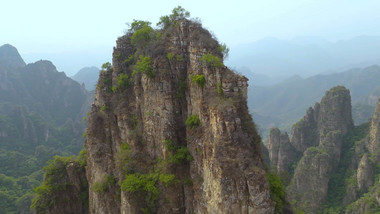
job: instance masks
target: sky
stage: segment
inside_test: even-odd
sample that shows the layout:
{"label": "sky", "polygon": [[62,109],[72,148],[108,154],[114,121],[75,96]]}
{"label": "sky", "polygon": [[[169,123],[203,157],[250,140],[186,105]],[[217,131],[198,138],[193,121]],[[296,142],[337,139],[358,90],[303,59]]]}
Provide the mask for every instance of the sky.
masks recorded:
{"label": "sky", "polygon": [[254,42],[267,37],[275,37],[281,39],[290,39],[301,36],[317,36],[332,41],[348,39],[358,36],[367,35],[375,36],[380,35],[380,14],[378,10],[380,6],[380,1],[376,0],[238,0],[231,1],[199,0],[168,0],[164,1],[150,0],[143,1],[117,0],[98,1],[94,0],[67,0],[63,1],[51,0],[14,0],[2,2],[0,16],[0,44],[10,44],[16,47],[25,61],[29,63],[42,59],[51,60],[57,67],[58,71],[64,71],[71,76],[81,68],[87,66],[100,66],[103,62],[111,60],[112,49],[117,38],[122,35],[127,27],[125,23],[134,21],[133,19],[150,21],[155,25],[158,21],[160,16],[170,14],[173,8],[180,5],[190,12],[192,17],[200,18],[204,26],[215,34],[219,41],[225,43],[232,49],[237,46]]}

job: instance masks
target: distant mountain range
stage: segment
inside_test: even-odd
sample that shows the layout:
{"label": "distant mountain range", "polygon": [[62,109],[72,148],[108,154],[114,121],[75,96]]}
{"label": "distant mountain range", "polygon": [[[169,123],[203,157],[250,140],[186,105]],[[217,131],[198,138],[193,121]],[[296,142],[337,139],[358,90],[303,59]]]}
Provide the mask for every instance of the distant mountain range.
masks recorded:
{"label": "distant mountain range", "polygon": [[30,213],[29,209],[32,190],[42,179],[41,168],[55,155],[76,155],[83,147],[83,134],[87,124],[82,121],[88,111],[93,99],[93,94],[88,92],[84,87],[61,72],[57,71],[55,66],[49,61],[43,60],[26,65],[15,47],[3,44],[0,48],[0,213]]}
{"label": "distant mountain range", "polygon": [[99,71],[100,69],[96,67],[85,67],[78,71],[75,75],[71,77],[73,79],[81,84],[84,84],[86,89],[89,91],[91,91],[95,89],[98,79],[99,75]]}
{"label": "distant mountain range", "polygon": [[[290,40],[282,40],[274,38],[267,38],[256,42],[235,47],[231,49],[230,58],[227,64],[240,70],[241,66],[249,69],[252,73],[257,74],[265,75],[269,77],[288,77],[294,75],[298,75],[302,77],[309,77],[317,74],[324,73],[339,72],[353,68],[361,68],[376,64],[380,64],[380,36],[362,36],[347,40],[343,40],[335,42],[330,42],[317,37],[300,37]],[[254,81],[254,85],[263,85],[260,81]]]}
{"label": "distant mountain range", "polygon": [[248,104],[255,120],[266,134],[268,128],[274,126],[281,127],[286,130],[289,130],[290,126],[301,118],[307,108],[314,105],[323,96],[325,91],[334,86],[339,85],[344,86],[350,90],[353,104],[353,116],[355,124],[360,124],[368,121],[372,114],[378,98],[380,94],[380,67],[376,65],[362,69],[353,69],[343,72],[331,74],[319,75],[314,76],[304,79],[298,76],[294,76],[277,84],[266,86],[250,86],[248,94]]}

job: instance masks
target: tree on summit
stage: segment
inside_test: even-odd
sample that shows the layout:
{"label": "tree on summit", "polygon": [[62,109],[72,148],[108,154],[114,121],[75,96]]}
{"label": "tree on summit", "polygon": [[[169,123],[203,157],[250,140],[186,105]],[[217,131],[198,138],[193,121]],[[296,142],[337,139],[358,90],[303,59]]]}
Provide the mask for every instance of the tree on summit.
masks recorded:
{"label": "tree on summit", "polygon": [[160,19],[160,21],[156,25],[164,29],[168,27],[172,24],[182,19],[188,18],[190,17],[190,13],[180,6],[178,6],[172,10],[172,14],[170,15],[161,16]]}

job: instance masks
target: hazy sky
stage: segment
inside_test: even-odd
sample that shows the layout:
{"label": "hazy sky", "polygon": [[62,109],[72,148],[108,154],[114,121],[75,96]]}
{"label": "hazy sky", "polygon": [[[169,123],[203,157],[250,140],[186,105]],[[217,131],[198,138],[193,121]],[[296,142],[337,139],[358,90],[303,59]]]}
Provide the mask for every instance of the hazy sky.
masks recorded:
{"label": "hazy sky", "polygon": [[[134,19],[148,20],[154,24],[158,22],[160,16],[170,14],[173,8],[180,5],[190,12],[192,17],[199,17],[205,27],[212,31],[220,41],[226,43],[230,48],[243,43],[249,43],[269,36],[284,39],[289,39],[299,36],[319,36],[331,40],[347,39],[361,35],[380,35],[380,15],[379,11],[380,1],[376,0],[234,0],[230,1],[200,0],[169,0],[165,1],[113,0],[100,1],[92,0],[67,0],[63,1],[51,0],[2,0],[0,16],[0,45],[8,43],[16,47],[24,58],[27,63],[35,61],[41,58],[52,60],[59,70],[72,74],[82,67],[95,65],[99,66],[106,60],[110,60],[112,49],[117,38],[122,35],[126,27],[125,23],[130,22]],[[60,56],[73,57],[72,61],[59,62]],[[69,66],[70,62],[74,65]]]}

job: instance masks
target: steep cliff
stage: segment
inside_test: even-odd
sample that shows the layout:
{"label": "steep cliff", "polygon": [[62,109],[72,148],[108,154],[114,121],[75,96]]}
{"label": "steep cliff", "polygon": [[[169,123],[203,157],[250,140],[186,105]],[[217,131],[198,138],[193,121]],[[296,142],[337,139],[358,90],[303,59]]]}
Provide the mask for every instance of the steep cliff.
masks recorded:
{"label": "steep cliff", "polygon": [[[198,23],[171,14],[160,30],[154,30],[145,22],[134,22],[128,33],[118,39],[113,55],[113,65],[105,64],[101,72],[94,101],[89,118],[85,148],[88,156],[87,175],[90,190],[89,199],[90,213],[274,213],[274,207],[265,173],[261,152],[260,139],[248,111],[246,103],[247,93],[247,78],[234,73],[222,64],[223,56],[218,42]],[[100,191],[97,187],[106,183],[112,183]]]}
{"label": "steep cliff", "polygon": [[[287,190],[287,194],[294,203],[295,207],[308,213],[315,213],[322,208],[320,207],[325,201],[328,190],[330,175],[338,166],[340,159],[343,136],[353,128],[353,124],[351,114],[351,100],[349,91],[340,85],[329,90],[322,99],[320,105],[317,104],[313,110],[309,110],[307,116],[310,111],[314,111],[313,115],[315,115],[314,119],[315,123],[309,127],[316,127],[313,129],[309,128],[307,133],[311,133],[315,136],[305,138],[301,135],[302,139],[294,139],[299,136],[294,134],[292,142],[297,142],[301,148],[307,148],[298,164],[290,184]],[[303,139],[311,139],[315,142],[318,138],[318,144],[311,144]],[[297,123],[293,128],[293,133],[298,128]],[[304,121],[308,121],[306,117]]]}
{"label": "steep cliff", "polygon": [[353,179],[350,186],[347,190],[344,203],[348,205],[346,210],[346,214],[351,214],[355,213],[359,214],[370,213],[380,213],[380,182],[379,178],[380,172],[379,165],[380,149],[380,137],[379,133],[380,127],[380,122],[379,118],[380,112],[380,100],[379,100],[375,109],[375,111],[370,123],[369,131],[367,137],[356,143],[353,147],[355,151],[353,160],[351,164],[351,168],[356,169],[352,175]]}
{"label": "steep cliff", "polygon": [[278,129],[272,129],[267,145],[269,151],[271,166],[280,176],[282,172],[278,171],[278,166],[284,165],[291,177],[291,181],[286,190],[286,194],[293,206],[294,212],[317,213],[344,213],[351,214],[378,213],[380,209],[379,192],[380,184],[378,178],[380,172],[378,163],[380,153],[379,149],[380,101],[370,122],[354,127],[352,122],[349,90],[339,86],[329,90],[319,103],[315,104],[314,108],[309,108],[304,118],[293,126],[290,143],[302,158],[296,163],[291,164],[296,167],[294,173],[292,168],[289,169],[290,160],[294,155],[294,151],[287,153],[280,165],[279,154],[281,150],[281,145],[288,145],[286,138]]}
{"label": "steep cliff", "polygon": [[274,128],[270,130],[270,134],[266,146],[268,149],[271,169],[277,174],[281,175],[281,173],[288,172],[292,172],[292,166],[298,158],[299,154],[294,147],[290,142],[289,137],[287,133],[282,133],[278,128]]}
{"label": "steep cliff", "polygon": [[[340,159],[343,136],[347,134],[353,127],[351,112],[351,98],[348,90],[341,86],[337,86],[327,91],[320,103],[316,103],[314,107],[308,109],[303,119],[302,119],[292,127],[292,133],[290,141],[276,129],[272,130],[267,145],[269,151],[270,157],[271,167],[275,166],[278,174],[282,171],[288,172],[291,176],[291,180],[286,192],[289,200],[296,210],[303,211],[307,213],[316,213],[320,210],[326,199],[331,173],[337,169]],[[275,140],[278,136],[284,136],[278,140]],[[280,151],[283,157],[280,159]]]}

